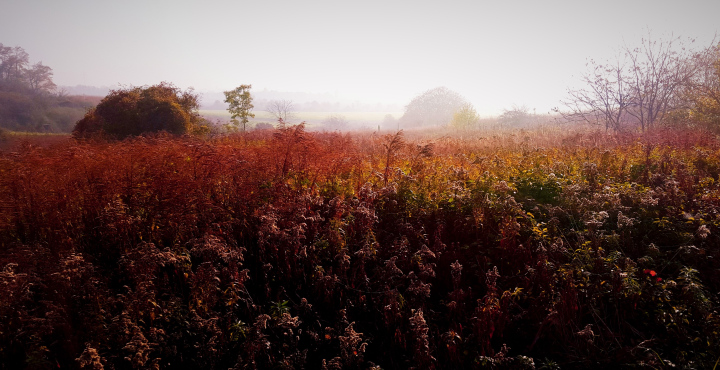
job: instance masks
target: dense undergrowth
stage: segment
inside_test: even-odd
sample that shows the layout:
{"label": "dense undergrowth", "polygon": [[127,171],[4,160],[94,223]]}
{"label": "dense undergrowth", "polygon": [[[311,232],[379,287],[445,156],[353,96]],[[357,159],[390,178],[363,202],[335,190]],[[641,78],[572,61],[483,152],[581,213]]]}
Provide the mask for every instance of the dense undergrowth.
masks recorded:
{"label": "dense undergrowth", "polygon": [[570,368],[611,366],[713,368],[720,355],[720,213],[720,147],[714,136],[695,132],[656,132],[637,137],[529,132],[463,139],[366,135],[310,134],[295,126],[273,133],[255,133],[208,140],[159,136],[115,142],[73,141],[47,148],[26,145],[0,155],[0,369],[76,368],[95,369],[170,368]]}

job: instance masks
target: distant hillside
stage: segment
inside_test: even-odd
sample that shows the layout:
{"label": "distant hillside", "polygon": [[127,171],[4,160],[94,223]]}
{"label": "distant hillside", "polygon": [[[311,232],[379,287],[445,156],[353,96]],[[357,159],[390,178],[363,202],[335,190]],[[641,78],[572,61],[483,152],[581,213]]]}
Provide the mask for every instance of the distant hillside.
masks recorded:
{"label": "distant hillside", "polygon": [[82,93],[77,96],[66,89],[58,88],[53,81],[53,69],[39,62],[31,65],[28,53],[21,47],[17,46],[11,47],[0,44],[0,129],[24,132],[39,132],[48,133],[69,132],[73,129],[75,122],[82,118],[86,111],[99,102],[102,91],[95,91],[91,94]]}

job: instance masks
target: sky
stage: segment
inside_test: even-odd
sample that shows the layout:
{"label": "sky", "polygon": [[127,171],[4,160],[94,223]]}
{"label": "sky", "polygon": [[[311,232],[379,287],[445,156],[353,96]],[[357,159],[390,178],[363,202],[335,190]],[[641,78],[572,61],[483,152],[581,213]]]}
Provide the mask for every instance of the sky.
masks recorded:
{"label": "sky", "polygon": [[53,68],[56,85],[139,86],[168,81],[181,88],[194,87],[197,92],[220,92],[244,84],[253,84],[253,89],[333,94],[341,98],[363,101],[406,104],[415,96],[440,85],[462,94],[483,115],[498,114],[515,106],[525,106],[539,113],[549,113],[565,96],[568,87],[577,85],[589,59],[613,59],[623,45],[637,45],[649,30],[654,38],[678,36],[696,39],[695,44],[706,48],[720,30],[720,0],[607,0],[601,1],[559,0],[555,1],[483,0],[466,1],[322,0],[189,1],[181,0],[0,0],[0,44],[25,48],[32,64],[38,61]]}

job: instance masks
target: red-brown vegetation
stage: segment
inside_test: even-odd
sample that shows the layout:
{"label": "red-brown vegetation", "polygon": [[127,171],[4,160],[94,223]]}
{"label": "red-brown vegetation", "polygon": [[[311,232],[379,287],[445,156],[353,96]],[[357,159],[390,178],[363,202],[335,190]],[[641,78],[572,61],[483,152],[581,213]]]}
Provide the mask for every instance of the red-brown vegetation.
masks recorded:
{"label": "red-brown vegetation", "polygon": [[470,139],[307,133],[302,125],[207,140],[163,135],[118,141],[70,141],[50,147],[27,145],[0,152],[0,359],[0,368],[363,368],[466,368],[605,367],[618,364],[662,368],[671,364],[711,368],[720,355],[720,319],[718,315],[720,283],[720,145],[715,137],[699,132],[653,132],[636,137],[596,134],[518,133]]}

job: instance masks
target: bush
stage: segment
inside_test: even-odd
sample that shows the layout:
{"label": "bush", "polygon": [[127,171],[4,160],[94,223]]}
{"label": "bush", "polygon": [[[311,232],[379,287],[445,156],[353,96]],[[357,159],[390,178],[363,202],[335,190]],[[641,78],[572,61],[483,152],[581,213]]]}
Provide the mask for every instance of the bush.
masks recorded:
{"label": "bush", "polygon": [[255,130],[270,130],[274,129],[274,126],[272,124],[265,122],[260,122],[255,125]]}
{"label": "bush", "polygon": [[348,121],[345,116],[341,115],[335,115],[335,114],[325,118],[322,123],[323,129],[331,131],[332,130],[341,130],[346,129],[348,125]]}
{"label": "bush", "polygon": [[115,138],[121,139],[146,133],[165,131],[172,134],[201,133],[207,130],[203,120],[198,113],[199,104],[197,95],[190,90],[182,91],[171,84],[163,83],[152,86],[113,90],[99,103],[97,107],[89,111],[75,126],[74,135],[80,137],[103,133]]}

